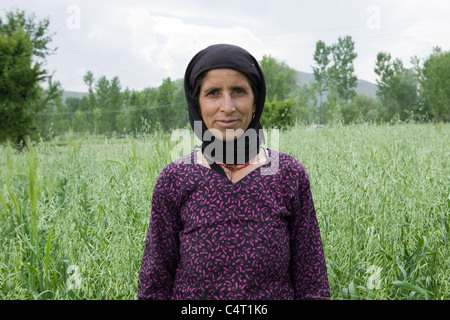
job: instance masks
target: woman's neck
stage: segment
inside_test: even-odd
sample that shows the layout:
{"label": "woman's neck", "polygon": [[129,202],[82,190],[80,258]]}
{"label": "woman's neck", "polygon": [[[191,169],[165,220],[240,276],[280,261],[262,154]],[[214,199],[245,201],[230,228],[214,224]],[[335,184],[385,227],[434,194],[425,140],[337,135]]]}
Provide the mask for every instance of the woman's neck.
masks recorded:
{"label": "woman's neck", "polygon": [[214,162],[223,167],[227,168],[227,167],[235,169],[237,169],[243,166],[256,165],[261,165],[266,164],[269,160],[264,148],[261,147],[258,154],[251,159],[247,163],[243,164],[225,164],[214,159],[207,155],[202,153],[201,150],[198,150],[198,154],[202,155],[201,156],[196,158],[200,160],[199,163],[202,164],[207,163],[209,168],[209,163],[210,163]]}

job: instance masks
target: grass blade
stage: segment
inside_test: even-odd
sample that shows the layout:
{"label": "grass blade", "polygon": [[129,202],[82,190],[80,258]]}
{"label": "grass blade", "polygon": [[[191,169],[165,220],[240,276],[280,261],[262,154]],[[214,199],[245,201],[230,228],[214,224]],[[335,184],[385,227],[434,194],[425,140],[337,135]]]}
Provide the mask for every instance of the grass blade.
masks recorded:
{"label": "grass blade", "polygon": [[413,292],[417,292],[422,294],[427,298],[425,299],[429,299],[429,293],[424,289],[420,287],[409,283],[404,281],[393,281],[392,284],[402,289],[407,290]]}

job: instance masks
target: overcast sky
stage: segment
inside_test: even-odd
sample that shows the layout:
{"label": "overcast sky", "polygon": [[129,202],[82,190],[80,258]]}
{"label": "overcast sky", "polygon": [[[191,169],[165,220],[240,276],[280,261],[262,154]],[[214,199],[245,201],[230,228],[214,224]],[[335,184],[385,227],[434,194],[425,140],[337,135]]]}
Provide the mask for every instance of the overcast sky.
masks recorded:
{"label": "overcast sky", "polygon": [[23,9],[30,13],[34,12],[39,19],[49,17],[51,31],[57,33],[53,36],[52,47],[58,47],[56,53],[47,59],[47,69],[55,72],[54,79],[60,81],[64,89],[70,91],[88,91],[82,79],[89,69],[97,79],[104,75],[109,79],[118,76],[123,89],[128,88],[138,90],[148,87],[158,87],[167,76],[174,80],[183,77],[186,66],[195,53],[213,43],[230,43],[240,45],[249,51],[259,60],[265,55],[270,55],[300,71],[311,72],[316,41],[322,40],[329,44],[336,43],[339,36],[352,35],[358,56],[355,61],[355,72],[358,78],[375,83],[374,67],[377,53],[381,51],[390,52],[393,57],[402,59],[407,67],[412,56],[417,56],[423,59],[429,56],[434,46],[439,46],[444,50],[450,50],[450,1],[446,0],[348,0],[344,1],[330,0],[272,0],[229,0],[225,1],[181,0],[114,1],[110,0],[41,0],[37,1],[17,0],[1,0],[0,15],[13,8]]}

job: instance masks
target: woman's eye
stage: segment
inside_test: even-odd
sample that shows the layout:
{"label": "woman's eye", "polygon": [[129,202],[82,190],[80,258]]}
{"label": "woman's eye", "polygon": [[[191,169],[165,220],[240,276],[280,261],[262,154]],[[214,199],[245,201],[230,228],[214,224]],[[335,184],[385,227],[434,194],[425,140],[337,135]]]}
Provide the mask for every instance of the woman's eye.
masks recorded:
{"label": "woman's eye", "polygon": [[218,90],[217,89],[213,89],[213,90],[208,91],[206,95],[209,96],[213,96],[218,94]]}
{"label": "woman's eye", "polygon": [[234,91],[235,94],[240,94],[238,95],[246,94],[246,90],[242,88],[235,88]]}

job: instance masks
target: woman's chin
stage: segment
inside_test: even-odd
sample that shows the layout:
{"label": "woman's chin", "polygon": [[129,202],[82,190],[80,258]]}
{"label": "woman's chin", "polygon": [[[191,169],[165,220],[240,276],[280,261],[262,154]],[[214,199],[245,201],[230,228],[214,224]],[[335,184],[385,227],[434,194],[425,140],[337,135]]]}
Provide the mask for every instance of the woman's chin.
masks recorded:
{"label": "woman's chin", "polygon": [[221,135],[215,135],[218,139],[225,142],[229,142],[237,140],[242,134],[243,133],[238,134],[228,133],[224,133]]}

